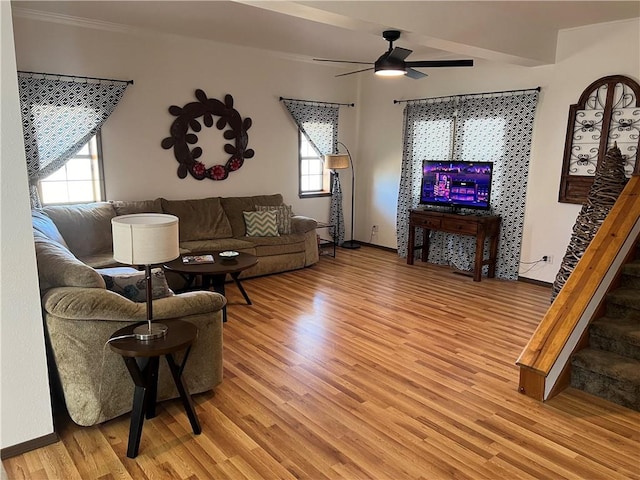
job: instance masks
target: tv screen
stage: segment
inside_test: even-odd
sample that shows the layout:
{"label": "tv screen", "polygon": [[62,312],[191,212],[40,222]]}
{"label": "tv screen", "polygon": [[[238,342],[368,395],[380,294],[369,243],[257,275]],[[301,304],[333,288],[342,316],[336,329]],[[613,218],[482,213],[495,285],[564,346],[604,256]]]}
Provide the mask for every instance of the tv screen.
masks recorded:
{"label": "tv screen", "polygon": [[493,163],[489,162],[436,161],[426,160],[423,164],[420,203],[429,205],[446,206],[456,208],[489,209]]}

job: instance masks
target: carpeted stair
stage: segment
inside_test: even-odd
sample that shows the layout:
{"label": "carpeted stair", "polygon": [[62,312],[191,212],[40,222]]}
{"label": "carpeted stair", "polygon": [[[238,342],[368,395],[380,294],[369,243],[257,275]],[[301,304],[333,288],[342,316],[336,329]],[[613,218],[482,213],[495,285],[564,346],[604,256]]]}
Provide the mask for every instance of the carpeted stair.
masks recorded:
{"label": "carpeted stair", "polygon": [[592,322],[589,329],[589,348],[580,351],[572,357],[572,367],[571,386],[640,412],[640,259],[624,266],[622,282],[620,287],[609,294],[606,300],[606,315]]}

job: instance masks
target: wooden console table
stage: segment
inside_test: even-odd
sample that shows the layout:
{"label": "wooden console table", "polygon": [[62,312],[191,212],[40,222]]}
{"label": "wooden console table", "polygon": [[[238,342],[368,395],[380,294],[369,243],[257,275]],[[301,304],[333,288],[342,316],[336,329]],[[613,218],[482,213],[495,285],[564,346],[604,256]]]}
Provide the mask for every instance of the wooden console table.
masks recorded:
{"label": "wooden console table", "polygon": [[[466,215],[426,210],[410,210],[407,264],[412,265],[414,261],[414,252],[418,249],[422,249],[421,260],[427,263],[429,251],[429,237],[430,229],[449,233],[476,236],[476,246],[473,281],[481,281],[482,267],[488,265],[488,278],[493,278],[495,273],[501,217],[490,215]],[[423,245],[419,246],[415,245],[415,228],[422,228],[424,233]],[[489,239],[489,258],[484,260],[484,244],[486,239]]]}

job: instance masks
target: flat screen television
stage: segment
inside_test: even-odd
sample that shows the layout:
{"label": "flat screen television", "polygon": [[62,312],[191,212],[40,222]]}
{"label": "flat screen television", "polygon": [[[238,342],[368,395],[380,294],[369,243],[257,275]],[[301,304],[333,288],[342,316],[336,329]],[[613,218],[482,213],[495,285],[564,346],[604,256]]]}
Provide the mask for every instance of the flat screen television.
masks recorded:
{"label": "flat screen television", "polygon": [[490,209],[491,184],[493,169],[493,162],[438,161],[424,160],[422,170],[422,180],[420,194],[420,204],[450,207],[455,211],[461,208],[480,209]]}

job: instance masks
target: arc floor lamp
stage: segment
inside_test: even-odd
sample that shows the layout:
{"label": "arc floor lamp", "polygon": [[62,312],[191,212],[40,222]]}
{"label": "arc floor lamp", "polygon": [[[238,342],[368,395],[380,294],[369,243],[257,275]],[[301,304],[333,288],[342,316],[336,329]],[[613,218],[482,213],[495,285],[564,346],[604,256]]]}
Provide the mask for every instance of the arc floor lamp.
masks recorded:
{"label": "arc floor lamp", "polygon": [[[343,242],[342,247],[349,249],[356,249],[360,248],[360,245],[354,241],[354,225],[355,221],[354,212],[355,173],[355,172],[351,155],[345,144],[341,142],[336,142],[345,149],[346,154],[342,153],[330,154],[325,155],[325,168],[332,170],[341,169],[346,169],[350,166],[352,171],[351,182],[351,223],[350,240]],[[339,224],[336,228],[339,230]]]}

